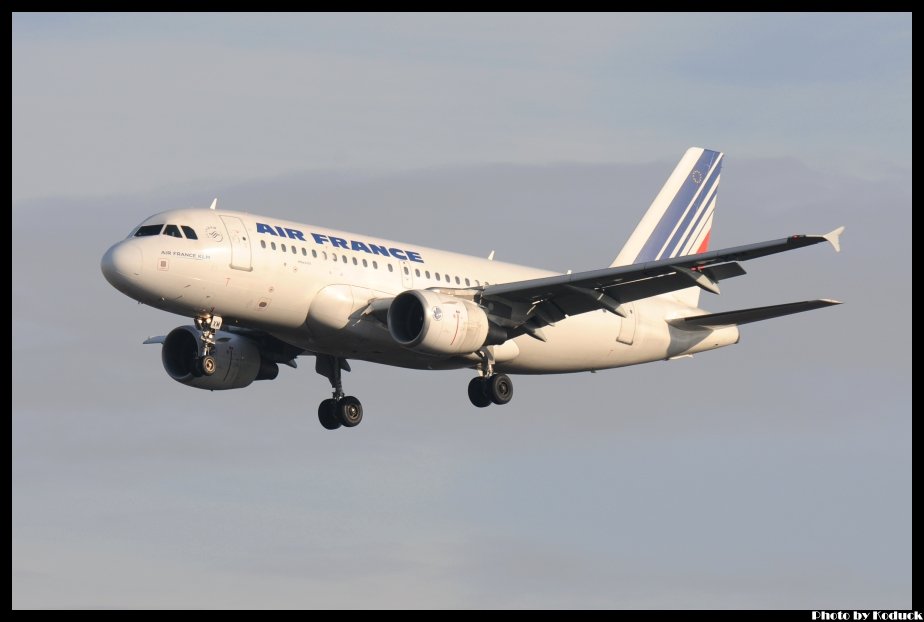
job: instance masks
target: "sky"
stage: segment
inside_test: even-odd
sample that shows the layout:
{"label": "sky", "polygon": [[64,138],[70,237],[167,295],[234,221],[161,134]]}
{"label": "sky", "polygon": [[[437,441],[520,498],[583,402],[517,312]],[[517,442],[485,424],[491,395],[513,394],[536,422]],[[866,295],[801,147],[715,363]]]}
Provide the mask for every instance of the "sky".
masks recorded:
{"label": "sky", "polygon": [[[12,47],[12,607],[196,607],[911,608],[911,14],[771,15],[13,15]],[[701,302],[713,311],[821,297],[844,299],[842,306],[743,327],[741,344],[688,359],[589,374],[515,378],[515,400],[505,408],[473,409],[464,392],[471,372],[420,372],[356,362],[343,381],[366,407],[361,427],[331,433],[318,426],[315,409],[329,388],[308,357],[273,381],[226,393],[195,391],[166,377],[156,348],[140,342],[188,321],[135,303],[108,286],[99,271],[99,256],[140,221],[158,211],[207,203],[380,236],[562,271],[607,266],[685,149],[695,145],[726,152],[712,243],[717,248],[846,225],[841,255],[820,246],[748,263],[748,273]]]}

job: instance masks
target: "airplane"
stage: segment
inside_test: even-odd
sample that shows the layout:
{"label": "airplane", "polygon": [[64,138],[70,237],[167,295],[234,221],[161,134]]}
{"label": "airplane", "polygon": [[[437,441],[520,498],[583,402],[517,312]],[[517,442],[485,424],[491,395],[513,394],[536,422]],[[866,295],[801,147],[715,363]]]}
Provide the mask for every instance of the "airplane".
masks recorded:
{"label": "airplane", "polygon": [[243,388],[258,380],[276,379],[281,364],[295,368],[298,355],[315,356],[315,371],[329,380],[333,396],[320,402],[317,415],[323,428],[356,427],[363,419],[362,403],[343,391],[342,371],[350,371],[349,358],[421,370],[474,369],[477,375],[468,384],[468,397],[475,407],[509,404],[514,393],[510,374],[553,374],[592,371],[679,358],[738,343],[740,325],[839,304],[836,300],[820,299],[713,313],[699,307],[699,292],[720,293],[718,282],[746,274],[740,262],[828,241],[839,253],[842,227],[823,235],[801,235],[712,251],[708,250],[724,153],[701,148],[688,148],[609,268],[565,274],[493,260],[495,254],[482,258],[259,215],[217,209],[217,198],[210,207],[166,211],[148,218],[102,255],[101,272],[114,288],[143,304],[193,319],[193,323],[143,342],[161,344],[162,363],[170,378],[197,389],[219,390]]}

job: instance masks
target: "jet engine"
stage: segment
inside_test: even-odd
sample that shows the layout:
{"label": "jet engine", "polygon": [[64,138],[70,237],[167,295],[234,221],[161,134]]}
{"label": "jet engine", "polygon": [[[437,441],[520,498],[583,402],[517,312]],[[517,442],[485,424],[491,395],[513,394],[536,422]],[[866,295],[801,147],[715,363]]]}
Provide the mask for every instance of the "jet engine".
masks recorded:
{"label": "jet engine", "polygon": [[180,326],[171,331],[164,339],[162,347],[162,360],[164,368],[170,377],[181,383],[195,388],[213,390],[222,390],[246,387],[256,380],[275,379],[279,371],[277,363],[262,358],[258,344],[247,337],[219,330],[214,337],[216,343],[211,353],[217,364],[216,371],[211,375],[203,375],[198,367],[200,352],[200,341],[199,332],[192,326]]}
{"label": "jet engine", "polygon": [[403,347],[435,355],[469,354],[487,345],[503,343],[508,338],[506,330],[490,322],[483,308],[471,301],[427,290],[408,290],[395,297],[388,308],[387,325],[392,338]]}

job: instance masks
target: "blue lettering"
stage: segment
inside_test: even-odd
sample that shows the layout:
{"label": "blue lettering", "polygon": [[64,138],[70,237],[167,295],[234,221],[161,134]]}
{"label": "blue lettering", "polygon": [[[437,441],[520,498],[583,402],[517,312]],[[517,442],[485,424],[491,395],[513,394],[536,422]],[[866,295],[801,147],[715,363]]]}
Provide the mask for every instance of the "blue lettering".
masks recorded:
{"label": "blue lettering", "polygon": [[380,255],[385,257],[389,257],[388,249],[384,246],[379,245],[375,244],[370,244],[371,251],[373,254]]}
{"label": "blue lettering", "polygon": [[[310,234],[317,245],[329,244],[333,247],[387,257],[393,257],[402,261],[411,261],[419,263],[425,263],[419,252],[408,250],[355,240],[347,240],[343,238],[312,232]],[[256,229],[257,233],[267,234],[279,237],[286,237],[290,239],[305,242],[305,234],[300,230],[256,222]]]}

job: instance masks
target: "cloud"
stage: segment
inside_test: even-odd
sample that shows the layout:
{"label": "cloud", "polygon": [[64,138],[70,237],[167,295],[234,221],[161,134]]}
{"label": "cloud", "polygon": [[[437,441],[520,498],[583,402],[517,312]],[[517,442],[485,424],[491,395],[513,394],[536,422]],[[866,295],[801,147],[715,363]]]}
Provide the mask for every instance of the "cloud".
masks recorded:
{"label": "cloud", "polygon": [[893,166],[907,166],[911,152],[910,15],[869,17],[856,15],[751,17],[719,15],[537,15],[490,16],[383,15],[237,16],[13,16],[13,199],[34,198],[55,193],[87,195],[135,192],[197,179],[247,179],[309,169],[405,170],[458,164],[650,161],[697,143],[746,156],[791,154],[822,169],[876,177]]}

